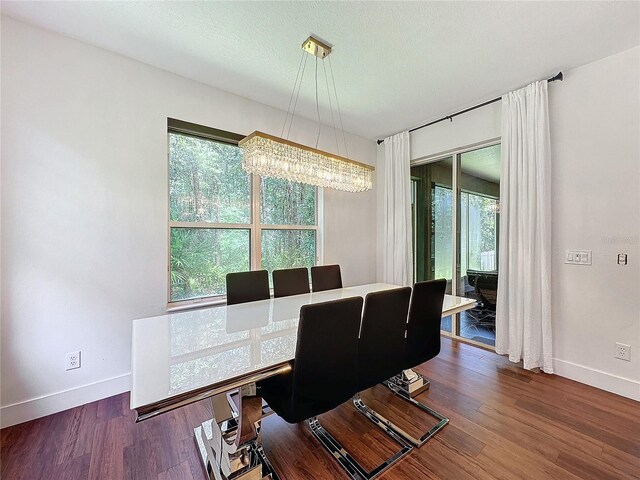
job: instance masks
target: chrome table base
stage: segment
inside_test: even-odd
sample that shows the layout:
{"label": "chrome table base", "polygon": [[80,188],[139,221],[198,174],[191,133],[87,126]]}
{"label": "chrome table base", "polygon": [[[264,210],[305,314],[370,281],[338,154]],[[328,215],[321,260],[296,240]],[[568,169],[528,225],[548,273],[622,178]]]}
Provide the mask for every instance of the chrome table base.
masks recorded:
{"label": "chrome table base", "polygon": [[231,393],[221,394],[211,398],[213,417],[194,429],[195,437],[207,475],[210,480],[279,480],[278,476],[265,455],[261,443],[261,421],[264,416],[273,413],[263,407],[262,399],[255,395],[255,387],[250,386]]}
{"label": "chrome table base", "polygon": [[390,429],[386,432],[401,445],[401,449],[371,471],[367,472],[342,446],[319,422],[315,416],[307,420],[309,426],[312,432],[316,437],[329,452],[342,466],[353,480],[370,480],[380,475],[398,461],[411,452],[412,447]]}

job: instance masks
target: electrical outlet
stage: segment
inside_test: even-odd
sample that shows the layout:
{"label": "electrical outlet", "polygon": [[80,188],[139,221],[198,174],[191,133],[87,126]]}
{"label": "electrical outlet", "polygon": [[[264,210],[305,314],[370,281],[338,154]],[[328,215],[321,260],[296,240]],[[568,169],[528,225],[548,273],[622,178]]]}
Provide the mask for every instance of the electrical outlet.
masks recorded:
{"label": "electrical outlet", "polygon": [[620,343],[616,343],[616,347],[615,358],[622,359],[620,360],[630,361],[630,352],[631,346],[629,345]]}
{"label": "electrical outlet", "polygon": [[66,370],[77,369],[81,367],[81,351],[76,351],[74,352],[70,352],[66,354]]}

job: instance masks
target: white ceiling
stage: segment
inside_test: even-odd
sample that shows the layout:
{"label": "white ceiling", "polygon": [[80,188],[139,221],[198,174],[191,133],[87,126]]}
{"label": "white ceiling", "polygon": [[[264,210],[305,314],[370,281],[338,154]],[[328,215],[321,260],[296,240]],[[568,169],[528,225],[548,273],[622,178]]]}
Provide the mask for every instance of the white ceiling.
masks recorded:
{"label": "white ceiling", "polygon": [[[331,56],[346,130],[373,139],[405,129],[501,94],[528,83],[640,44],[640,2],[305,2],[26,2],[2,1],[2,13],[81,40],[222,89],[286,110],[298,67],[301,42],[312,33],[335,45]],[[315,94],[313,88],[313,63],[309,63],[297,111],[305,117],[315,118]],[[330,124],[325,112],[322,121]],[[326,102],[321,85],[321,101]]]}

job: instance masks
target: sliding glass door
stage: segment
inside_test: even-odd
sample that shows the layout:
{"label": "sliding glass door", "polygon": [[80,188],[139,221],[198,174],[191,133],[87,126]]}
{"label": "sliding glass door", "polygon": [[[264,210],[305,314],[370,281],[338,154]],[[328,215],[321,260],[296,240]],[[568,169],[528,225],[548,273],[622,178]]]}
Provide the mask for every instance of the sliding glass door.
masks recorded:
{"label": "sliding glass door", "polygon": [[493,346],[495,342],[495,309],[497,294],[497,281],[499,221],[500,157],[500,144],[459,153],[460,189],[459,193],[460,219],[460,251],[459,294],[477,299],[478,307],[460,314],[459,319],[460,328],[458,333],[461,337]]}
{"label": "sliding glass door", "polygon": [[[417,166],[411,168],[411,174],[414,187],[414,195],[415,199],[413,211],[414,239],[414,257],[415,281],[421,281],[439,278],[447,279],[447,294],[453,294],[453,270],[454,250],[451,241],[453,231],[454,205],[452,192],[453,172],[452,156],[437,161]],[[451,316],[443,319],[441,329],[451,334],[454,320]]]}
{"label": "sliding glass door", "polygon": [[499,200],[500,144],[495,144],[472,150],[462,151],[425,163],[412,166],[411,171],[413,185],[414,267],[416,281],[438,278],[447,278],[447,293],[477,299],[478,307],[458,315],[442,319],[442,330],[448,334],[484,344],[493,345],[495,341],[495,303],[497,288],[497,271],[499,224]]}

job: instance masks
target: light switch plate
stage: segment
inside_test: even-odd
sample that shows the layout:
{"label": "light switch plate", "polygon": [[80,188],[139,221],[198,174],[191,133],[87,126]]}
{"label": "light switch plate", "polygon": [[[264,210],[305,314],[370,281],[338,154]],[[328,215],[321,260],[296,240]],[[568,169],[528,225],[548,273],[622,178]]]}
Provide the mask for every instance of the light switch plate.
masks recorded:
{"label": "light switch plate", "polygon": [[567,250],[565,254],[565,264],[580,265],[592,265],[592,251],[582,250]]}

